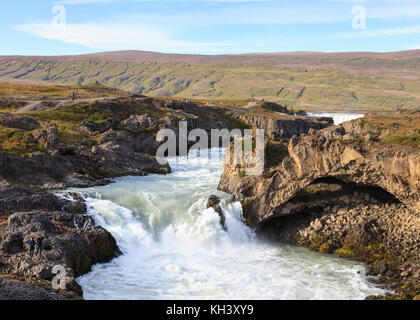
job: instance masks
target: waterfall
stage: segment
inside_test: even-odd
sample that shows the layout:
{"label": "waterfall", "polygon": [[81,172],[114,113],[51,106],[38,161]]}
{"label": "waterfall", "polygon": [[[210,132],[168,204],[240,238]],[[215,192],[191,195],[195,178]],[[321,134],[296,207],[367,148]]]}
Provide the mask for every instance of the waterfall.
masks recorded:
{"label": "waterfall", "polygon": [[344,113],[308,113],[308,116],[319,117],[332,117],[335,125],[338,125],[345,122],[364,117],[364,114]]}
{"label": "waterfall", "polygon": [[[383,290],[375,287],[367,281],[362,264],[310,251],[304,248],[289,245],[265,243],[257,239],[253,231],[244,223],[241,204],[232,200],[230,195],[216,190],[223,168],[221,149],[213,149],[201,156],[195,151],[187,157],[171,158],[170,162],[173,172],[168,175],[152,175],[144,177],[127,177],[115,179],[114,184],[86,189],[73,189],[86,199],[89,213],[97,223],[112,233],[124,254],[109,263],[95,265],[91,272],[77,279],[84,291],[84,299],[363,299],[369,295],[383,294]],[[207,198],[213,194],[221,198],[221,206],[226,217],[227,233],[220,225],[219,215],[211,208],[206,208]]]}

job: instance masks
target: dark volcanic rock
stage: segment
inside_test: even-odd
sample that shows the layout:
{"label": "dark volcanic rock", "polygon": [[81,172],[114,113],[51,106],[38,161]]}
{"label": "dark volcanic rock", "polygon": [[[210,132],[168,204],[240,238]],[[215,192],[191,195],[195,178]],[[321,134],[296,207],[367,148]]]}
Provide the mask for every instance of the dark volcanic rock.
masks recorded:
{"label": "dark volcanic rock", "polygon": [[34,191],[27,188],[9,184],[5,181],[0,181],[0,215],[6,215],[18,211],[28,211],[37,209],[50,211],[55,210],[61,210],[66,203],[48,192],[42,191]]}
{"label": "dark volcanic rock", "polygon": [[[66,284],[68,292],[72,292],[71,297],[81,297],[81,289],[74,279],[90,271],[94,264],[107,262],[121,254],[115,240],[110,233],[95,224],[93,218],[86,214],[86,206],[83,199],[72,193],[68,194],[68,199],[60,199],[48,192],[32,190],[2,183],[0,193],[0,203],[3,203],[3,211],[0,215],[9,215],[6,220],[0,224],[0,273],[7,274],[15,278],[42,281],[50,286],[53,277],[52,270],[54,266],[64,266],[66,273]],[[28,242],[31,237],[35,239],[43,237],[43,251],[42,256],[29,257]],[[15,288],[17,292],[19,298],[19,288]],[[39,292],[35,290],[33,294],[37,295]]]}
{"label": "dark volcanic rock", "polygon": [[57,154],[49,155],[45,153],[37,152],[25,157],[17,157],[9,155],[5,153],[0,153],[0,176],[7,180],[17,182],[26,185],[36,185],[41,186],[45,184],[55,185],[66,182],[73,174],[75,169],[73,165],[69,159],[63,156]]}
{"label": "dark volcanic rock", "polygon": [[39,143],[45,146],[46,149],[49,150],[53,149],[57,146],[58,142],[58,130],[56,125],[52,123],[43,123],[41,128],[33,131],[32,134],[35,140]]}
{"label": "dark volcanic rock", "polygon": [[2,113],[0,113],[0,125],[2,125],[6,127],[24,130],[26,131],[30,131],[39,128],[40,126],[39,122],[33,118],[14,114]]}
{"label": "dark volcanic rock", "polygon": [[308,133],[311,129],[318,130],[326,128],[334,124],[332,118],[302,117],[285,116],[277,117],[271,115],[257,114],[246,114],[239,117],[240,119],[245,121],[254,127],[266,130],[265,131],[265,135],[271,139],[277,141],[284,138],[291,138],[294,136],[299,136]]}
{"label": "dark volcanic rock", "polygon": [[[63,266],[66,271],[68,288],[81,291],[74,279],[79,276],[89,272],[94,264],[110,261],[121,253],[112,235],[102,228],[96,226],[92,218],[86,215],[77,215],[60,212],[50,212],[35,211],[24,213],[15,213],[8,218],[7,224],[2,231],[0,243],[1,254],[7,259],[7,267],[3,267],[4,272],[19,277],[47,280],[52,280],[52,268],[57,265]],[[40,236],[44,236],[44,251],[42,257],[29,257],[27,243],[31,236],[35,239]]]}
{"label": "dark volcanic rock", "polygon": [[384,261],[380,262],[375,266],[375,272],[378,274],[383,275],[387,272],[388,268],[388,266],[386,262]]}
{"label": "dark volcanic rock", "polygon": [[244,217],[256,228],[259,235],[275,240],[303,245],[320,252],[335,254],[364,262],[370,266],[370,274],[380,275],[379,281],[397,290],[393,298],[413,299],[420,291],[418,255],[420,227],[420,154],[418,149],[402,145],[384,143],[372,137],[380,133],[374,125],[364,124],[362,119],[316,131],[311,129],[305,134],[291,138],[285,151],[274,153],[269,166],[259,176],[242,176],[246,165],[226,164],[219,185],[220,190],[233,194],[235,199],[242,202]]}
{"label": "dark volcanic rock", "polygon": [[0,300],[64,300],[64,297],[55,293],[56,292],[49,291],[36,285],[20,281],[13,280],[2,277],[0,277]]}
{"label": "dark volcanic rock", "polygon": [[150,172],[157,173],[169,173],[170,169],[169,165],[162,165],[158,163],[155,157],[142,153],[135,152],[134,150],[123,145],[115,144],[112,141],[92,148],[92,153],[91,157],[95,159],[95,163],[100,166],[101,170],[106,172],[108,176],[140,175],[145,175]]}
{"label": "dark volcanic rock", "polygon": [[307,112],[303,110],[299,110],[296,114],[298,116],[308,116]]}
{"label": "dark volcanic rock", "polygon": [[146,130],[150,131],[154,131],[156,129],[157,121],[157,120],[151,117],[147,114],[143,114],[145,115],[133,115],[128,118],[124,123],[124,129],[125,129],[133,133],[138,133]]}
{"label": "dark volcanic rock", "polygon": [[210,195],[207,204],[208,209],[209,208],[213,208],[219,215],[220,219],[220,223],[222,227],[226,232],[227,230],[227,229],[225,225],[225,216],[222,209],[220,205],[220,198],[214,195]]}
{"label": "dark volcanic rock", "polygon": [[379,240],[380,235],[375,232],[378,228],[377,223],[373,220],[369,221],[362,221],[354,225],[348,232],[346,237],[345,242],[352,244],[354,243],[358,243],[358,245],[365,246],[374,240]]}

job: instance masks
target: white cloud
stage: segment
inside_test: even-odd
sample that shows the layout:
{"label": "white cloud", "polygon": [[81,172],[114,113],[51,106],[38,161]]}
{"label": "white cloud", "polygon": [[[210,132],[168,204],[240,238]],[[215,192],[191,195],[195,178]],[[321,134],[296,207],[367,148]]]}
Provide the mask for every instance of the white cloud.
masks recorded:
{"label": "white cloud", "polygon": [[414,26],[402,27],[391,28],[371,30],[357,31],[349,33],[341,33],[332,37],[336,38],[346,38],[351,39],[349,38],[368,37],[391,36],[405,35],[410,34],[420,34],[420,25],[412,25]]}
{"label": "white cloud", "polygon": [[168,3],[173,2],[173,3],[180,2],[200,2],[198,1],[205,2],[231,2],[229,3],[235,2],[239,3],[254,2],[274,2],[277,0],[59,0],[61,1],[57,1],[57,3],[62,4],[90,4],[101,3],[124,2],[164,2]]}
{"label": "white cloud", "polygon": [[50,24],[31,24],[19,25],[15,27],[16,30],[23,31],[39,37],[81,45],[94,49],[109,50],[143,50],[175,53],[194,52],[198,53],[203,52],[212,52],[217,53],[226,51],[231,46],[223,43],[215,43],[193,42],[175,40],[172,33],[162,29],[147,26],[133,25],[92,23],[81,23],[77,24],[67,24],[65,28],[55,28]]}
{"label": "white cloud", "polygon": [[420,44],[416,44],[418,45],[412,45],[407,47],[408,50],[416,50],[420,49]]}
{"label": "white cloud", "polygon": [[[329,23],[351,21],[354,16],[351,10],[356,0],[336,0],[306,1],[300,5],[292,2],[273,0],[60,0],[60,4],[85,4],[117,2],[162,2],[175,4],[179,2],[223,2],[238,3],[238,6],[207,6],[200,10],[187,10],[173,14],[166,12],[139,14],[131,15],[132,19],[140,19],[151,25],[175,25],[179,28],[197,28],[205,26],[235,25],[244,24],[276,24],[281,25],[302,23]],[[420,18],[420,5],[418,0],[416,4],[410,0],[400,0],[398,5],[394,4],[396,0],[357,0],[357,2],[366,4],[367,12],[367,19],[386,19],[409,18]],[[125,12],[126,17],[130,19],[130,15]],[[125,17],[122,17],[121,21],[125,21]]]}
{"label": "white cloud", "polygon": [[[243,4],[232,6],[202,6],[202,10],[198,8],[193,10],[175,11],[166,10],[158,13],[151,11],[142,14],[122,12],[117,12],[111,17],[104,17],[99,21],[92,20],[88,23],[69,23],[64,31],[55,29],[48,23],[19,25],[15,28],[38,37],[62,41],[101,50],[124,50],[132,49],[178,53],[211,53],[242,52],[250,50],[238,49],[238,46],[251,48],[255,51],[256,42],[261,38],[265,44],[277,41],[282,37],[289,37],[297,32],[291,29],[294,24],[314,24],[343,22],[348,21],[350,30],[352,17],[351,9],[353,0],[328,0],[312,2],[307,2],[299,7],[296,3],[265,0],[193,0],[204,2],[237,2]],[[367,23],[369,29],[369,19],[420,18],[420,5],[409,0],[404,0],[397,6],[395,0],[365,0],[367,8]],[[245,32],[241,37],[230,39],[229,43],[221,43],[190,40],[180,40],[181,34],[185,37],[192,33],[197,38],[202,28],[204,37],[215,27],[215,33],[220,33],[220,27],[226,28],[228,36],[230,27],[246,25],[245,30],[249,30],[249,25],[270,25],[278,25],[275,39],[268,39],[265,35],[257,36],[251,33],[249,38]],[[337,34],[327,33],[321,39],[342,38],[346,39],[362,37],[394,36],[402,34],[420,34],[420,25],[405,27],[396,27],[387,29],[363,30]],[[60,3],[70,4],[138,1],[179,2],[194,1],[192,0],[61,0]],[[305,39],[304,33],[300,38]],[[109,24],[105,19],[113,22]]]}

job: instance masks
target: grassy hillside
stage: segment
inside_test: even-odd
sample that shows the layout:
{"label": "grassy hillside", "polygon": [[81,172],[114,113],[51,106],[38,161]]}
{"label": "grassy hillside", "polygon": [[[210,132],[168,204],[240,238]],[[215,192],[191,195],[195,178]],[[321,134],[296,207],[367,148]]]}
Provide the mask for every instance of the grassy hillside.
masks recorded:
{"label": "grassy hillside", "polygon": [[285,105],[308,110],[392,110],[399,108],[420,109],[420,51],[414,51],[384,54],[364,53],[331,54],[311,53],[265,54],[220,56],[171,55],[130,51],[80,56],[52,57],[0,57],[0,80],[44,82],[72,85],[86,85],[98,82],[107,86],[120,89],[134,93],[155,96],[174,96],[201,99],[236,99],[263,98],[280,102]]}
{"label": "grassy hillside", "polygon": [[373,138],[386,143],[390,143],[409,146],[420,149],[420,111],[409,111],[405,112],[400,112],[391,114],[369,115],[358,121],[360,121],[363,126],[373,125],[377,130],[376,132],[372,132],[371,134]]}

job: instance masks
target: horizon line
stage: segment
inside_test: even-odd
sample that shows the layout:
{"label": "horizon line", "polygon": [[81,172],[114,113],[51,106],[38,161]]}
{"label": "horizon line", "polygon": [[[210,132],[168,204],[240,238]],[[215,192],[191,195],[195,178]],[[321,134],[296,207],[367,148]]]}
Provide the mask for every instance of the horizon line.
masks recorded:
{"label": "horizon line", "polygon": [[399,53],[420,52],[420,49],[407,49],[409,50],[385,51],[309,51],[284,51],[262,52],[231,53],[213,54],[187,53],[175,53],[154,51],[142,50],[123,50],[101,51],[88,53],[76,54],[47,55],[16,54],[0,54],[0,57],[77,57],[99,55],[109,54],[128,53],[143,53],[163,55],[180,56],[198,56],[209,57],[232,56],[240,56],[265,55],[288,54],[326,54],[324,55],[333,54],[386,54]]}

